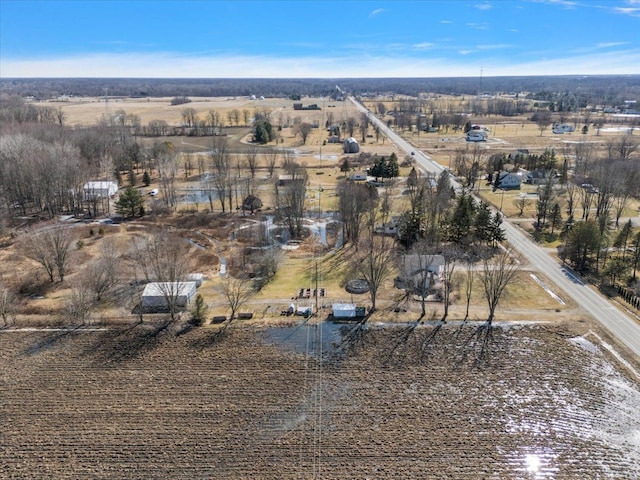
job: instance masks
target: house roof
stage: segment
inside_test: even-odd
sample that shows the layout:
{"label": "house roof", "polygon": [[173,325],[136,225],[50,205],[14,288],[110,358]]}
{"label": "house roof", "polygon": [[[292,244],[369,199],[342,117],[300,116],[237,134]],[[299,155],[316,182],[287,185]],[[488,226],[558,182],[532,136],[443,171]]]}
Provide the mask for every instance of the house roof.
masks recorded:
{"label": "house roof", "polygon": [[187,296],[195,293],[197,286],[195,281],[186,281],[184,282],[153,282],[146,285],[142,295],[144,297],[156,297],[168,295]]}
{"label": "house roof", "polygon": [[426,255],[410,254],[408,255],[403,255],[402,260],[404,273],[408,275],[414,275],[425,269],[430,270],[436,269],[445,265],[445,259],[443,255]]}
{"label": "house roof", "polygon": [[117,191],[118,186],[116,182],[108,181],[90,181],[85,183],[83,188],[86,190],[108,190],[114,187]]}

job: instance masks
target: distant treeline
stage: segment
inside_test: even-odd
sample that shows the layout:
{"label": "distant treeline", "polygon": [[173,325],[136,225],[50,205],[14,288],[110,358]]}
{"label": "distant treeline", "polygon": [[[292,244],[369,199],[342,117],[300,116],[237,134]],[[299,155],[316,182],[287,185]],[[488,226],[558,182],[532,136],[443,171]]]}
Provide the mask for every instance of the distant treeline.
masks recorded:
{"label": "distant treeline", "polygon": [[622,76],[542,76],[496,77],[406,78],[289,79],[142,79],[126,78],[118,79],[78,78],[0,79],[0,92],[41,99],[55,98],[62,95],[86,96],[167,97],[186,97],[255,96],[300,98],[300,96],[340,96],[337,86],[343,91],[356,95],[390,95],[394,94],[416,96],[422,93],[473,95],[484,93],[525,93],[532,99],[556,102],[558,96],[574,95],[577,103],[619,105],[629,100],[640,100],[640,75]]}

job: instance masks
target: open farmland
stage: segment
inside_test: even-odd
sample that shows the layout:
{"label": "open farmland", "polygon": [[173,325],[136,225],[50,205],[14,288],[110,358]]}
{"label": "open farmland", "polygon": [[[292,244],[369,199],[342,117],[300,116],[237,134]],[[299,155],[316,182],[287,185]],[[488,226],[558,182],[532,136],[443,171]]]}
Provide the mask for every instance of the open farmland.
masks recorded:
{"label": "open farmland", "polygon": [[340,344],[337,327],[327,323],[307,331],[308,343],[292,341],[292,329],[281,329],[280,342],[273,343],[274,331],[236,328],[219,337],[210,328],[179,332],[147,324],[93,331],[79,329],[68,331],[0,331],[0,416],[2,420],[1,478],[14,478],[430,478],[637,478],[640,473],[640,387],[610,357],[585,325],[502,325],[496,328],[488,364],[474,365],[471,344],[462,346],[475,327],[446,326],[423,348],[434,327],[418,327],[405,342],[398,343],[402,327],[368,329],[357,349],[339,357],[327,355],[319,363],[314,336],[324,333]]}

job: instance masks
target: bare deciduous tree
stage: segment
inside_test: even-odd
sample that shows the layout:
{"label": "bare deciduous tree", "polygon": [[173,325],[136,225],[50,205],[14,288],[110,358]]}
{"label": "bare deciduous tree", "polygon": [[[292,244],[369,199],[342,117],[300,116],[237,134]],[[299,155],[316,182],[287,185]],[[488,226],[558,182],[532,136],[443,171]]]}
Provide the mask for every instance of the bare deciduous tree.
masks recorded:
{"label": "bare deciduous tree", "polygon": [[265,162],[267,166],[267,169],[269,173],[269,177],[272,178],[276,167],[279,154],[278,149],[273,149],[264,153],[265,158]]}
{"label": "bare deciduous tree", "polygon": [[458,263],[457,259],[459,258],[461,252],[454,246],[451,246],[443,251],[444,263],[440,276],[442,283],[443,316],[441,320],[445,323],[448,316],[449,310],[449,306],[452,300],[452,293],[455,287],[454,282],[454,273]]}
{"label": "bare deciduous tree", "polygon": [[354,256],[355,266],[361,277],[367,281],[369,288],[369,294],[371,302],[371,311],[375,311],[376,307],[377,293],[391,273],[393,257],[393,240],[385,235],[377,235],[374,233],[375,225],[375,212],[372,211],[369,215],[368,224],[368,230],[366,238],[362,239],[357,254]]}
{"label": "bare deciduous tree", "polygon": [[353,117],[348,117],[345,122],[346,126],[346,129],[348,133],[349,137],[353,137],[355,131],[356,125],[356,119]]}
{"label": "bare deciduous tree", "polygon": [[307,181],[306,170],[301,167],[291,163],[289,169],[291,177],[284,186],[276,183],[275,189],[276,197],[276,205],[278,209],[278,216],[287,224],[291,238],[299,238],[302,232],[302,223],[306,194],[306,183]]}
{"label": "bare deciduous tree", "polygon": [[255,145],[250,145],[245,148],[244,154],[246,163],[252,179],[254,180],[258,165],[258,147]]}
{"label": "bare deciduous tree", "polygon": [[237,313],[251,296],[254,292],[252,285],[251,280],[247,278],[227,278],[222,283],[220,288],[223,295],[231,312],[230,316],[225,326],[232,322],[235,318]]}
{"label": "bare deciduous tree", "polygon": [[514,206],[519,209],[519,216],[522,216],[524,211],[531,203],[531,201],[525,196],[517,196],[513,201]]}
{"label": "bare deciduous tree", "polygon": [[307,139],[313,127],[312,125],[306,122],[302,122],[296,126],[294,130],[296,135],[300,136],[303,144],[306,144]]}
{"label": "bare deciduous tree", "polygon": [[178,236],[170,234],[167,230],[163,230],[156,234],[148,237],[143,242],[135,245],[135,254],[147,280],[158,282],[159,288],[164,298],[166,307],[170,315],[172,321],[174,321],[180,309],[179,298],[183,290],[187,275],[190,269],[190,263],[188,255],[188,247],[186,241]]}
{"label": "bare deciduous tree", "polygon": [[68,269],[68,263],[72,237],[68,226],[55,225],[45,227],[39,232],[31,233],[27,235],[23,244],[23,248],[25,255],[40,264],[45,270],[51,282],[55,280],[54,276],[57,272],[60,282],[62,282]]}
{"label": "bare deciduous tree", "polygon": [[15,322],[15,315],[16,297],[2,279],[0,276],[0,318],[3,322],[3,326],[8,326],[10,323]]}
{"label": "bare deciduous tree", "polygon": [[[211,185],[217,194],[223,213],[226,211],[225,203],[227,196],[231,195],[231,167],[229,159],[228,144],[226,137],[212,137],[211,163],[212,175],[210,179]],[[230,200],[229,205],[229,211],[233,208]],[[210,193],[209,198],[211,205],[212,197]]]}
{"label": "bare deciduous tree", "polygon": [[357,243],[359,239],[361,225],[365,214],[377,205],[378,197],[377,189],[360,183],[346,181],[340,183],[337,188],[337,192],[339,199],[339,210],[341,218],[343,230],[343,241]]}
{"label": "bare deciduous tree", "polygon": [[544,110],[533,113],[532,119],[537,125],[540,131],[540,136],[542,136],[544,131],[550,126],[552,122],[551,113],[548,111]]}
{"label": "bare deciduous tree", "polygon": [[431,247],[429,243],[425,241],[420,241],[413,245],[412,254],[402,256],[402,263],[401,270],[405,278],[408,296],[418,295],[420,297],[421,309],[421,319],[426,315],[426,301],[429,294],[434,291],[434,285],[436,278],[433,269],[434,262],[437,257],[431,253]]}
{"label": "bare deciduous tree", "polygon": [[465,258],[465,270],[464,291],[466,306],[464,321],[466,322],[469,316],[469,312],[470,308],[471,298],[473,291],[473,286],[475,278],[475,267],[474,263],[471,258]]}
{"label": "bare deciduous tree", "polygon": [[519,261],[514,257],[512,250],[501,250],[491,258],[483,258],[481,281],[485,298],[489,308],[489,312],[486,324],[491,325],[494,319],[496,310],[501,299],[503,298],[506,288],[515,277],[519,270],[520,266]]}
{"label": "bare deciduous tree", "polygon": [[71,292],[65,303],[64,310],[65,313],[71,320],[76,321],[83,325],[86,323],[89,318],[90,313],[93,307],[93,301],[92,294],[83,282],[79,282],[73,286]]}
{"label": "bare deciduous tree", "polygon": [[117,285],[119,280],[118,269],[120,255],[113,241],[109,239],[105,239],[101,245],[99,258],[92,262],[86,269],[84,273],[84,284],[94,293],[96,301],[100,301],[104,295]]}
{"label": "bare deciduous tree", "polygon": [[167,145],[167,147],[156,153],[156,166],[158,173],[160,189],[162,195],[162,199],[166,207],[174,208],[177,204],[176,184],[178,173],[178,162],[177,155],[172,145]]}
{"label": "bare deciduous tree", "polygon": [[362,143],[364,144],[366,140],[366,135],[368,131],[369,125],[369,115],[367,112],[363,112],[360,116],[360,120],[359,127],[361,135]]}

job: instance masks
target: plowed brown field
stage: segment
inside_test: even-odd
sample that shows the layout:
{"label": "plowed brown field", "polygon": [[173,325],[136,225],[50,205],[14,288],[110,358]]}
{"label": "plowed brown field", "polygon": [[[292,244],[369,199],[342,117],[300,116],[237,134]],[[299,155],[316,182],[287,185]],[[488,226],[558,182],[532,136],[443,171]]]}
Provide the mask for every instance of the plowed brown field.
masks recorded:
{"label": "plowed brown field", "polygon": [[[640,471],[640,389],[586,330],[579,332],[564,326],[506,324],[496,327],[487,362],[476,364],[472,338],[475,326],[446,325],[432,337],[434,326],[371,328],[358,338],[358,348],[320,362],[316,356],[286,349],[289,330],[282,330],[281,342],[268,341],[263,328],[231,328],[223,337],[206,328],[182,332],[145,325],[98,330],[38,331],[0,329],[0,478],[155,478],[159,479],[242,478],[358,478],[469,478],[638,478]],[[307,330],[308,343],[296,341],[299,352],[319,352],[312,340],[327,324]]]}

